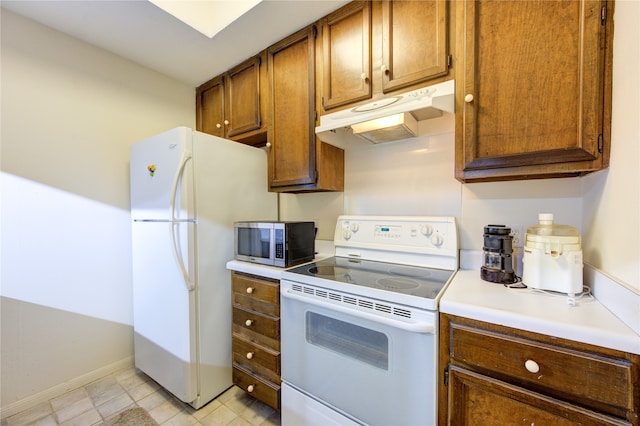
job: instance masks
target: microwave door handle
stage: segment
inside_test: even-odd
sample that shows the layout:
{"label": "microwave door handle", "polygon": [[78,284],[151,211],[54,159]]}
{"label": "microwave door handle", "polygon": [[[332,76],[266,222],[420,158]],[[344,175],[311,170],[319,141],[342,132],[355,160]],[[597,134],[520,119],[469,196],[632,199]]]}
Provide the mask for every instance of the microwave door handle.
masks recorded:
{"label": "microwave door handle", "polygon": [[281,295],[285,298],[333,310],[367,320],[372,321],[395,328],[399,328],[409,332],[425,334],[435,334],[435,324],[431,324],[426,322],[416,322],[408,323],[367,313],[362,311],[345,307],[335,304],[309,298],[295,294],[287,289],[281,289]]}

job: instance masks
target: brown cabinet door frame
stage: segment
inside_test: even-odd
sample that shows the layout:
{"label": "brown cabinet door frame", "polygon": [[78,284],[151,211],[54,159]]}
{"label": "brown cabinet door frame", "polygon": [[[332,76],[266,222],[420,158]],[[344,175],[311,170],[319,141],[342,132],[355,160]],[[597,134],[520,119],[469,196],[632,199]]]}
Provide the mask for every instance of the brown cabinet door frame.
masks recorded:
{"label": "brown cabinet door frame", "polygon": [[198,87],[196,91],[196,129],[202,132],[214,135],[220,137],[225,137],[224,115],[225,113],[225,98],[224,94],[225,88],[223,76],[219,76]]}
{"label": "brown cabinet door frame", "polygon": [[259,55],[233,68],[225,75],[226,85],[225,95],[227,99],[226,106],[225,117],[228,122],[227,129],[227,137],[231,137],[261,128],[260,101],[260,73],[261,59]]}
{"label": "brown cabinet door frame", "polygon": [[[604,130],[606,119],[609,115],[606,98],[610,88],[605,47],[612,40],[606,33],[607,2],[595,0],[567,1],[561,2],[520,1],[502,3],[498,8],[484,1],[461,1],[456,3],[458,46],[456,109],[456,175],[457,179],[497,180],[532,177],[550,177],[598,170],[608,165],[602,153],[608,150],[608,136]],[[504,30],[515,35],[506,38]]]}
{"label": "brown cabinet door frame", "polygon": [[[448,6],[446,0],[424,1],[399,1],[383,0],[382,5],[382,91],[386,93],[428,80],[440,76],[448,75]],[[433,16],[427,17],[433,25],[426,28],[430,31],[424,31],[425,38],[417,40],[416,35],[421,35],[412,29],[426,27],[420,14],[411,13],[412,9],[408,9],[409,14],[400,14],[399,9],[404,6],[418,7],[420,11],[428,12],[427,8],[433,8]],[[425,39],[431,43],[424,43]]]}
{"label": "brown cabinet door frame", "polygon": [[328,109],[371,98],[372,92],[371,37],[371,1],[355,1],[324,18],[322,26],[323,53],[323,96],[322,100],[323,108]]}
{"label": "brown cabinet door frame", "polygon": [[317,184],[315,121],[316,112],[315,105],[315,40],[317,32],[314,24],[286,38],[268,49],[268,68],[270,85],[271,113],[269,160],[269,184],[271,189],[280,190],[290,187],[306,185],[313,185]]}

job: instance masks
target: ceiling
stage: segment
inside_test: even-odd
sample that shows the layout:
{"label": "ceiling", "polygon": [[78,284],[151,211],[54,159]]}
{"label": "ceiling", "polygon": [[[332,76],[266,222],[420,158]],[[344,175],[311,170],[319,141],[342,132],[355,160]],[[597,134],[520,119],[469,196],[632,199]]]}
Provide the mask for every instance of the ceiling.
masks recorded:
{"label": "ceiling", "polygon": [[[347,0],[264,0],[210,39],[146,0],[47,0],[2,0],[1,6],[18,14],[157,71],[194,86],[198,86],[271,45],[347,3]],[[222,3],[226,0],[215,0]]]}

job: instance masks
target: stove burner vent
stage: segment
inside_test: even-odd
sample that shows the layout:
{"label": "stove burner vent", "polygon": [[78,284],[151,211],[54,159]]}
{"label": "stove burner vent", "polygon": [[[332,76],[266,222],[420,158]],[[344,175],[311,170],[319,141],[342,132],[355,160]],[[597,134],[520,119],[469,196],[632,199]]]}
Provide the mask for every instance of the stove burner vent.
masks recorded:
{"label": "stove burner vent", "polygon": [[388,304],[378,303],[374,301],[335,292],[318,289],[297,284],[292,284],[291,290],[296,292],[303,293],[312,297],[317,297],[330,300],[336,303],[343,304],[348,304],[366,310],[373,310],[391,316],[397,316],[409,319],[413,317],[411,310],[402,308]]}

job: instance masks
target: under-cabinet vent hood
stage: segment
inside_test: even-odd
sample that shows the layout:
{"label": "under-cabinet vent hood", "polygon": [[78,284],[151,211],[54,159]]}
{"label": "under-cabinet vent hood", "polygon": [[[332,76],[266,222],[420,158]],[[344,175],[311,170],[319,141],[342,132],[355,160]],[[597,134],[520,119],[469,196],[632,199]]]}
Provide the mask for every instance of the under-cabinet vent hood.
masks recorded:
{"label": "under-cabinet vent hood", "polygon": [[454,92],[455,86],[454,79],[409,92],[384,98],[352,108],[324,115],[320,119],[320,124],[316,129],[317,136],[324,142],[344,148],[348,140],[355,137],[374,143],[389,142],[418,136],[418,122],[442,116],[444,112],[454,113]]}

